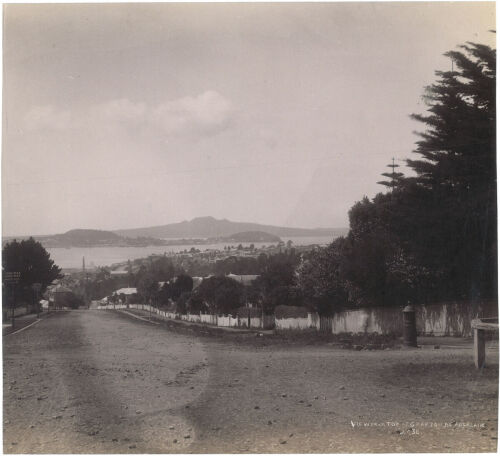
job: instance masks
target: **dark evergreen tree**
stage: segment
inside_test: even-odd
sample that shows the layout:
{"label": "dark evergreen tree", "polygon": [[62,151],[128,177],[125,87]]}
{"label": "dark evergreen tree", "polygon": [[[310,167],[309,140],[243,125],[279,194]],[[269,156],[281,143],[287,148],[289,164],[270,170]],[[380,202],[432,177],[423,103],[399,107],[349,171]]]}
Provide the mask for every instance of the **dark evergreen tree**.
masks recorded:
{"label": "dark evergreen tree", "polygon": [[331,272],[340,265],[352,305],[404,305],[408,299],[416,303],[439,299],[473,299],[496,296],[497,259],[496,216],[496,170],[495,51],[487,46],[469,43],[456,51],[445,54],[454,60],[455,71],[436,72],[438,82],[426,88],[427,113],[412,116],[427,127],[420,135],[415,152],[418,158],[406,161],[415,176],[407,177],[395,171],[396,166],[389,165],[393,172],[382,173],[388,179],[378,183],[390,188],[390,192],[356,203],[350,211],[350,230],[339,262],[332,257]]}
{"label": "dark evergreen tree", "polygon": [[50,255],[43,246],[32,238],[27,239],[19,242],[15,240],[8,243],[3,247],[2,256],[3,282],[3,294],[4,304],[10,302],[11,294],[6,291],[8,287],[5,281],[5,272],[20,272],[20,278],[16,288],[16,298],[17,302],[25,301],[31,304],[33,295],[32,286],[35,283],[43,284],[39,294],[41,295],[49,284],[56,278],[60,278],[61,270],[50,257]]}
{"label": "dark evergreen tree", "polygon": [[495,96],[496,72],[496,51],[487,46],[469,43],[461,47],[461,51],[453,51],[446,54],[454,61],[455,71],[437,72],[438,81],[427,88],[426,97],[428,108],[428,115],[413,115],[414,119],[425,124],[428,129],[421,133],[415,152],[420,158],[408,161],[408,165],[415,171],[416,177],[405,180],[402,186],[407,204],[412,199],[414,210],[412,220],[417,224],[418,230],[411,230],[405,235],[404,230],[399,230],[419,262],[440,273],[447,294],[465,298],[474,298],[494,295],[496,291],[497,264],[496,163],[496,119]]}
{"label": "dark evergreen tree", "polygon": [[228,314],[232,313],[243,304],[243,285],[232,278],[220,276],[215,276],[204,279],[195,291],[195,295],[206,303],[210,312],[214,314]]}
{"label": "dark evergreen tree", "polygon": [[169,285],[171,290],[171,297],[174,301],[178,299],[183,293],[187,292],[191,292],[193,288],[193,279],[188,275],[184,274],[180,274],[174,279],[173,279]]}
{"label": "dark evergreen tree", "polygon": [[155,304],[158,297],[159,287],[158,282],[152,273],[144,273],[139,280],[137,286],[137,292],[143,303],[146,304],[152,303]]}
{"label": "dark evergreen tree", "polygon": [[381,181],[376,183],[389,187],[393,190],[399,185],[401,181],[404,177],[403,173],[396,171],[396,168],[399,168],[399,165],[394,163],[394,157],[392,163],[387,165],[387,167],[391,168],[391,172],[382,173],[381,175],[391,180],[385,181]]}

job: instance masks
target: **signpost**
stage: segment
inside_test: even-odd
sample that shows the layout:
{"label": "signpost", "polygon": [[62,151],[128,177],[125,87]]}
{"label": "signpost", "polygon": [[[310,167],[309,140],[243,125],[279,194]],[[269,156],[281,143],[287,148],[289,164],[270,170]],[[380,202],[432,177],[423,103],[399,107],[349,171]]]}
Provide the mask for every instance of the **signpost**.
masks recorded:
{"label": "signpost", "polygon": [[16,286],[20,279],[20,272],[13,271],[9,271],[4,273],[4,278],[5,282],[11,286],[12,294],[12,303],[11,307],[12,311],[11,318],[12,327],[14,330],[15,324],[15,306],[16,296],[15,292]]}

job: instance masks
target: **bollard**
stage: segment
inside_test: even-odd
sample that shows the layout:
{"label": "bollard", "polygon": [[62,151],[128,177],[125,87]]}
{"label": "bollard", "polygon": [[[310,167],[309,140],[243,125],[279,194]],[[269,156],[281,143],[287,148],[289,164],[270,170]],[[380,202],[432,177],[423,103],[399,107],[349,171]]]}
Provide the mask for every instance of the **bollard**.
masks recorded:
{"label": "bollard", "polygon": [[413,306],[410,304],[403,309],[403,320],[404,324],[403,333],[404,345],[411,347],[417,347],[416,317],[415,310]]}

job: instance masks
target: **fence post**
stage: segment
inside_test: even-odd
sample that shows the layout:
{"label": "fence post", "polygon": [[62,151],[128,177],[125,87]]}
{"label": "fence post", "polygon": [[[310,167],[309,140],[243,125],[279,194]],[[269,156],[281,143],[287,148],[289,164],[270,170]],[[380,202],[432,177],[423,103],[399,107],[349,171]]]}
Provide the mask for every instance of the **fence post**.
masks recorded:
{"label": "fence post", "polygon": [[403,330],[404,336],[404,345],[411,347],[417,347],[417,336],[416,323],[415,308],[409,303],[403,310],[403,314],[404,326]]}
{"label": "fence post", "polygon": [[475,367],[478,369],[484,367],[485,361],[485,331],[481,329],[474,328],[474,357]]}

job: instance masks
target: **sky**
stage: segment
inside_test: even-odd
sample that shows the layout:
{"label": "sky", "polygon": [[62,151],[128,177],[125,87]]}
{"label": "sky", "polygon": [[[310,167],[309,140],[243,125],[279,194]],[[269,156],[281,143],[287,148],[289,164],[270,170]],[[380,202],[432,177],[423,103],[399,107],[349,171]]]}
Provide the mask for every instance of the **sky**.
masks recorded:
{"label": "sky", "polygon": [[411,157],[421,125],[409,118],[411,113],[424,112],[423,88],[436,80],[434,70],[451,70],[451,61],[442,54],[469,40],[495,46],[495,6],[494,2],[394,3],[353,3],[125,4],[4,4],[3,53],[2,221],[4,236],[61,233],[73,228],[116,229],[161,225],[208,215],[231,220],[299,227],[347,227],[349,208],[364,196],[373,197],[384,188],[377,184],[393,156],[405,171],[403,159]]}

